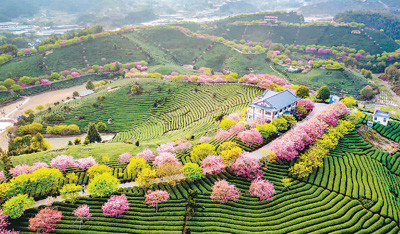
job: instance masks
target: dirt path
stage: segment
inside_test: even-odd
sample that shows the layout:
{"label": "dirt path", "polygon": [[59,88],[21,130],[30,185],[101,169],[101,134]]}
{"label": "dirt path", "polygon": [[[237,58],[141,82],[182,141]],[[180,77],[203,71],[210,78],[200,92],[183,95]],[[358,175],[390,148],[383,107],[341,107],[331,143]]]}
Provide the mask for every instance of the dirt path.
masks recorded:
{"label": "dirt path", "polygon": [[[67,96],[71,98],[74,91],[80,92],[86,90],[85,86],[85,85],[76,86],[69,88],[41,93],[33,96],[25,97],[29,100],[27,102],[26,99],[15,102],[1,108],[6,114],[13,113],[8,116],[10,118],[15,118],[23,114],[27,110],[31,109],[35,111],[37,106],[40,105],[47,107],[46,105],[67,100]],[[22,104],[22,106],[18,108]]]}

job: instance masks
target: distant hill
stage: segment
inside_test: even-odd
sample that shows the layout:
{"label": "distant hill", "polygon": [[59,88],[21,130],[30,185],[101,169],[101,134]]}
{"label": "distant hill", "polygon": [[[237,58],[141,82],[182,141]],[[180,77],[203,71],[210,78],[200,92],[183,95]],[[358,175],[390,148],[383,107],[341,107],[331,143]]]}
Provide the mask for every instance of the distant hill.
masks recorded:
{"label": "distant hill", "polygon": [[378,30],[382,29],[387,35],[396,40],[400,38],[400,16],[389,13],[385,13],[366,11],[346,11],[335,16],[334,20],[338,22],[351,22],[364,23],[367,27],[374,28]]}
{"label": "distant hill", "polygon": [[380,1],[376,0],[329,0],[321,2],[304,6],[298,9],[304,16],[308,17],[317,15],[324,16],[334,16],[339,13],[343,12],[347,10],[387,10],[391,9],[391,10],[400,8],[400,1],[396,0],[384,0]]}

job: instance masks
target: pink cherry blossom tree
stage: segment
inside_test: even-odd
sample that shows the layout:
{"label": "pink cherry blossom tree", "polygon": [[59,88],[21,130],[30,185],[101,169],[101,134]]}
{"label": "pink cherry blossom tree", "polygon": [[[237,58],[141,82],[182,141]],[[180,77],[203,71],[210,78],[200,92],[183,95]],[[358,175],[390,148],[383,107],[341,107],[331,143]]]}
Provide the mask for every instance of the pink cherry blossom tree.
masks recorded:
{"label": "pink cherry blossom tree", "polygon": [[148,190],[145,196],[145,203],[150,206],[152,207],[156,207],[156,212],[158,212],[158,204],[168,201],[170,197],[170,195],[167,191],[157,190],[156,191]]}
{"label": "pink cherry blossom tree", "polygon": [[56,229],[56,223],[60,221],[62,217],[62,212],[50,207],[46,207],[38,212],[38,213],[34,218],[30,218],[29,221],[29,229],[38,233],[47,233],[52,231]]}
{"label": "pink cherry blossom tree", "polygon": [[309,99],[302,99],[297,102],[297,106],[299,106],[303,107],[307,110],[309,111],[314,109],[315,106],[313,101]]}
{"label": "pink cherry blossom tree", "polygon": [[0,233],[5,234],[19,234],[19,232],[15,231],[11,231],[6,229],[7,227],[10,223],[8,221],[8,216],[5,216],[2,209],[1,211],[0,209]]}
{"label": "pink cherry blossom tree", "polygon": [[249,146],[256,144],[262,144],[263,142],[263,138],[261,134],[257,129],[253,128],[254,129],[244,131],[239,133],[237,137],[240,140],[244,143]]}
{"label": "pink cherry blossom tree", "polygon": [[157,146],[157,151],[160,155],[160,153],[164,153],[166,152],[171,153],[175,152],[175,148],[174,147],[173,142],[168,142],[170,143],[163,144],[158,147]]}
{"label": "pink cherry blossom tree", "polygon": [[210,141],[210,137],[206,136],[202,136],[204,137],[201,137],[199,141],[201,142],[199,143],[208,143]]}
{"label": "pink cherry blossom tree", "polygon": [[242,176],[251,180],[264,176],[262,175],[264,174],[261,169],[262,163],[261,163],[259,158],[251,156],[251,155],[247,153],[243,153],[230,167],[230,169],[234,172],[236,176]]}
{"label": "pink cherry blossom tree", "polygon": [[118,159],[118,163],[122,164],[126,164],[129,163],[130,159],[133,157],[129,152],[125,152],[127,153],[124,153],[120,155],[119,155]]}
{"label": "pink cherry blossom tree", "polygon": [[97,164],[96,160],[91,156],[89,157],[83,158],[75,160],[75,168],[78,170],[87,170],[92,166]]}
{"label": "pink cherry blossom tree", "polygon": [[156,155],[155,153],[151,151],[147,146],[143,151],[137,154],[137,157],[141,157],[145,159],[147,161],[153,161],[155,159]]}
{"label": "pink cherry blossom tree", "polygon": [[227,202],[230,200],[234,201],[238,201],[240,197],[241,194],[239,189],[237,189],[235,185],[231,185],[228,181],[224,180],[220,180],[215,182],[215,183],[212,187],[212,193],[210,197],[211,199],[219,202],[222,204]]}
{"label": "pink cherry blossom tree", "polygon": [[73,157],[68,155],[60,155],[55,158],[52,159],[50,164],[52,168],[55,168],[60,170],[61,171],[65,171],[67,167],[68,168],[72,168],[75,167],[75,161]]}
{"label": "pink cherry blossom tree", "polygon": [[157,168],[167,164],[180,165],[180,163],[178,159],[177,160],[176,155],[171,153],[166,152],[164,153],[160,153],[159,156],[156,157],[153,163],[154,166],[157,170]]}
{"label": "pink cherry blossom tree", "polygon": [[84,221],[85,218],[86,220],[92,216],[91,212],[90,214],[90,209],[88,205],[85,204],[80,206],[79,207],[71,213],[77,218],[74,223],[79,219],[80,219],[80,225],[79,230],[81,230],[81,226]]}
{"label": "pink cherry blossom tree", "polygon": [[0,175],[0,183],[3,183],[7,181],[7,179],[3,170],[2,172],[1,170]]}
{"label": "pink cherry blossom tree", "polygon": [[215,175],[225,171],[226,166],[223,162],[223,158],[220,156],[209,155],[201,162],[201,166],[204,174],[208,174]]}
{"label": "pink cherry blossom tree", "polygon": [[112,216],[116,217],[122,214],[129,209],[129,203],[127,199],[125,194],[123,194],[119,196],[113,195],[111,196],[106,203],[103,204],[102,208],[104,216]]}
{"label": "pink cherry blossom tree", "polygon": [[259,179],[253,180],[248,191],[249,194],[259,197],[260,200],[267,200],[271,201],[273,200],[272,196],[277,193],[276,192],[272,183],[271,184],[268,180],[264,180],[260,178]]}

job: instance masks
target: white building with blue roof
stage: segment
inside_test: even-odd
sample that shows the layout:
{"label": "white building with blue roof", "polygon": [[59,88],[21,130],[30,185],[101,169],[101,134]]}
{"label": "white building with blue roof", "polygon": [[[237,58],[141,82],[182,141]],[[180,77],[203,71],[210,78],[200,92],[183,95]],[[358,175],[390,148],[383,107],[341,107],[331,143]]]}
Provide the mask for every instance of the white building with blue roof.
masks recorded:
{"label": "white building with blue roof", "polygon": [[264,118],[268,120],[272,121],[272,119],[277,118],[285,114],[295,111],[297,103],[301,98],[297,97],[288,90],[282,91],[266,90],[263,94],[255,99],[251,105],[250,103],[247,113],[247,119],[250,120],[257,118]]}
{"label": "white building with blue roof", "polygon": [[378,110],[376,110],[373,115],[373,122],[378,123],[385,126],[389,123],[390,117],[390,112]]}

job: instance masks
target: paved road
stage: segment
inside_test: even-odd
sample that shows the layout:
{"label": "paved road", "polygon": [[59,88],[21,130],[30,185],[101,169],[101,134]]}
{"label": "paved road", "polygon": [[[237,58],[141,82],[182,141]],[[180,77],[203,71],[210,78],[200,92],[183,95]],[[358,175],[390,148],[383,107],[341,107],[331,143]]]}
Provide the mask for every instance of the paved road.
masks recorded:
{"label": "paved road", "polygon": [[[329,104],[319,103],[315,103],[315,107],[311,113],[303,120],[300,122],[299,123],[303,122],[312,118],[317,114],[324,110],[325,110],[328,105]],[[259,149],[250,153],[250,155],[251,155],[258,158],[262,158],[263,154],[262,151],[268,149],[273,141],[271,142]],[[274,141],[284,136],[286,133],[274,140]]]}

